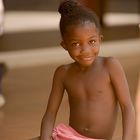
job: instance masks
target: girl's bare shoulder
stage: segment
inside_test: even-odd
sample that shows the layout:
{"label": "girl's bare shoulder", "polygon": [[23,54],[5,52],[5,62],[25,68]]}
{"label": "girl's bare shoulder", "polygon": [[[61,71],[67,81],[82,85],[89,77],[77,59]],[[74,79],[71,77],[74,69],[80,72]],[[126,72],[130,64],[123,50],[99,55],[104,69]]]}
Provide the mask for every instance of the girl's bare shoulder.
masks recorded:
{"label": "girl's bare shoulder", "polygon": [[66,72],[67,71],[72,67],[74,63],[68,63],[70,64],[65,64],[61,65],[56,68],[56,71],[62,72]]}
{"label": "girl's bare shoulder", "polygon": [[110,67],[116,65],[120,65],[120,63],[118,59],[114,57],[99,57],[99,61],[107,67]]}
{"label": "girl's bare shoulder", "polygon": [[58,66],[55,71],[55,74],[58,74],[62,76],[62,75],[66,75],[68,71],[72,68],[74,63],[69,63],[71,64],[66,64]]}
{"label": "girl's bare shoulder", "polygon": [[113,57],[101,57],[101,61],[104,66],[109,72],[113,73],[119,71],[123,71],[123,68],[120,62],[117,58]]}

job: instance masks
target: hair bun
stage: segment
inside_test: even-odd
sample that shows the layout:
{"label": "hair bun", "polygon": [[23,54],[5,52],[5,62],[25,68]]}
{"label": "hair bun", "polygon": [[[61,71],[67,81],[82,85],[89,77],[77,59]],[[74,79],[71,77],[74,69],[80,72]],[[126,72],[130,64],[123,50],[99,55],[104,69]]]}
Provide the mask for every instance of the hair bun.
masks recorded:
{"label": "hair bun", "polygon": [[75,8],[76,10],[79,5],[79,3],[77,1],[73,0],[64,0],[60,5],[58,11],[60,14],[66,16],[74,14],[73,13],[74,10],[75,12]]}

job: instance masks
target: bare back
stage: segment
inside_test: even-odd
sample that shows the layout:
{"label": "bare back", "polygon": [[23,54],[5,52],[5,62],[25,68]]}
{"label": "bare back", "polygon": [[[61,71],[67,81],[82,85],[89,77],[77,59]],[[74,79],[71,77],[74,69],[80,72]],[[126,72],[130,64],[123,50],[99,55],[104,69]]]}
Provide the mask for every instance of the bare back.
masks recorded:
{"label": "bare back", "polygon": [[108,68],[106,63],[107,59],[108,58],[98,57],[94,63],[91,67],[86,70],[83,70],[79,69],[78,64],[74,63],[65,66],[66,68],[66,72],[64,80],[64,85],[66,90],[68,94],[70,107],[70,116],[69,120],[70,126],[71,126],[81,134],[89,137],[98,138],[104,138],[108,139],[112,137],[113,132],[115,124],[117,109],[117,102],[116,98],[110,78]]}

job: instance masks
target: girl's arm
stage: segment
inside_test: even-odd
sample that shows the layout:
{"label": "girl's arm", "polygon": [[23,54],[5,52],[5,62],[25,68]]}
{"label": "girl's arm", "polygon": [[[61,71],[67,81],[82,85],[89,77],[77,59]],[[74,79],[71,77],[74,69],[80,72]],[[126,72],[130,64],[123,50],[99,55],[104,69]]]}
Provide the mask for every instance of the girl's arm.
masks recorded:
{"label": "girl's arm", "polygon": [[52,88],[51,93],[49,98],[48,103],[47,109],[44,116],[42,120],[41,129],[40,136],[41,134],[40,139],[43,140],[51,140],[52,131],[54,126],[56,117],[60,104],[61,103],[64,92],[63,77],[64,79],[64,69],[62,66],[58,68],[57,69],[55,72],[53,80]]}
{"label": "girl's arm", "polygon": [[116,95],[118,99],[119,103],[121,107],[123,123],[123,133],[122,140],[133,140],[134,138],[135,120],[135,113],[133,105],[131,99],[129,90],[128,85],[123,68],[122,67],[118,60],[117,60],[113,58],[108,58],[108,66],[111,79],[111,81],[115,90]]}

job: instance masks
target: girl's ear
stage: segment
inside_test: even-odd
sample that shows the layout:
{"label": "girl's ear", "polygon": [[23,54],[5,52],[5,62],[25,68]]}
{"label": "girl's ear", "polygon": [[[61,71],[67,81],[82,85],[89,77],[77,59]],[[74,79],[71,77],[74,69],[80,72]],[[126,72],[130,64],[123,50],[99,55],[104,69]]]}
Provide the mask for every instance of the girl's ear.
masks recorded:
{"label": "girl's ear", "polygon": [[100,41],[103,41],[103,35],[100,35]]}
{"label": "girl's ear", "polygon": [[67,50],[67,48],[64,42],[65,41],[61,41],[60,45],[66,50]]}

